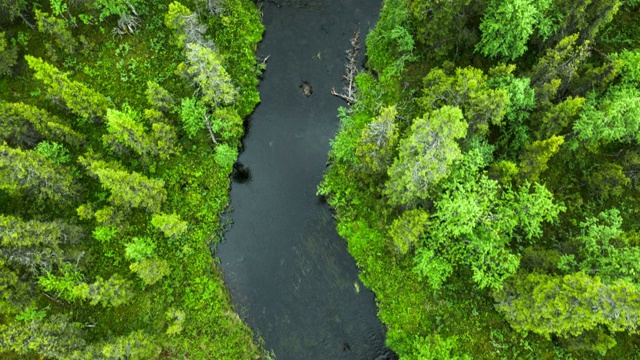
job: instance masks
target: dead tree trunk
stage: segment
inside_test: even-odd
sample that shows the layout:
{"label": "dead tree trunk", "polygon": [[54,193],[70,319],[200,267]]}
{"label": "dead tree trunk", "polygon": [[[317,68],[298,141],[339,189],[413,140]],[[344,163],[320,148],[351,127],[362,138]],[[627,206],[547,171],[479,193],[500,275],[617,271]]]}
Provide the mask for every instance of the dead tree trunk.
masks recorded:
{"label": "dead tree trunk", "polygon": [[355,77],[358,73],[358,67],[357,60],[360,53],[360,33],[357,27],[350,41],[351,45],[350,49],[346,51],[346,55],[347,61],[345,65],[345,72],[342,78],[345,85],[343,87],[343,93],[338,93],[333,87],[330,94],[341,98],[346,101],[350,106],[357,102],[356,94],[357,92],[357,88],[355,82]]}

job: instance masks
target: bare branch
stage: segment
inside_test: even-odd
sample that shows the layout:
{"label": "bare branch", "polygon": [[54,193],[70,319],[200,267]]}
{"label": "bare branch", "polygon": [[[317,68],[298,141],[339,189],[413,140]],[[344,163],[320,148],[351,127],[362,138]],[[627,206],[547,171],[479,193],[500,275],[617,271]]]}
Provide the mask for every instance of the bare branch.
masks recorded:
{"label": "bare branch", "polygon": [[360,53],[360,32],[357,27],[353,36],[350,40],[351,48],[346,51],[346,55],[347,61],[345,65],[345,72],[342,78],[344,83],[343,92],[338,94],[333,87],[330,94],[339,97],[348,102],[349,106],[357,102],[357,96],[356,98],[357,88],[355,82],[355,77],[358,73],[358,65],[357,60]]}

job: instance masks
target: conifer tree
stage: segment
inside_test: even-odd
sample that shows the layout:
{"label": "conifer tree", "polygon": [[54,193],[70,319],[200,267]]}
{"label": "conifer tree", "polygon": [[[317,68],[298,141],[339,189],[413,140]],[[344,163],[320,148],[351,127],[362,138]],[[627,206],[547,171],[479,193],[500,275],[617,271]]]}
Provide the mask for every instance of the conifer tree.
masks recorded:
{"label": "conifer tree", "polygon": [[77,42],[68,27],[68,23],[64,20],[51,16],[47,13],[36,9],[35,12],[38,30],[46,34],[53,36],[58,45],[65,53],[69,55],[74,53],[77,46]]}
{"label": "conifer tree", "polygon": [[145,156],[154,153],[155,151],[151,138],[145,133],[144,128],[140,122],[138,122],[133,113],[129,111],[120,111],[113,109],[108,109],[106,115],[106,120],[107,134],[103,135],[103,142],[105,146],[109,147],[115,152],[121,154],[125,153],[128,149],[140,156]]}
{"label": "conifer tree", "polygon": [[37,152],[27,150],[13,149],[5,145],[0,145],[0,188],[10,194],[16,196],[23,194],[27,194],[41,200],[50,200],[64,202],[76,198],[76,187],[72,176],[69,170]]}
{"label": "conifer tree", "polygon": [[159,212],[161,206],[167,195],[165,190],[163,181],[149,178],[136,172],[128,172],[118,167],[100,160],[88,160],[83,158],[81,161],[87,168],[90,173],[98,178],[104,188],[110,191],[109,201],[116,206],[127,208],[141,208],[153,213]]}
{"label": "conifer tree", "polygon": [[445,106],[420,118],[414,120],[409,136],[401,140],[399,146],[399,155],[389,169],[389,180],[385,191],[389,198],[389,203],[396,205],[406,205],[411,204],[420,199],[426,199],[431,188],[448,175],[453,161],[461,156],[461,151],[455,140],[462,138],[466,135],[467,125],[459,108],[449,106]]}
{"label": "conifer tree", "polygon": [[527,181],[534,182],[538,180],[541,173],[547,169],[547,163],[552,156],[559,151],[560,146],[564,143],[564,138],[561,136],[555,136],[543,141],[536,141],[526,147],[520,159],[520,168],[519,173],[522,179]]}
{"label": "conifer tree", "polygon": [[547,337],[554,334],[564,337],[580,336],[586,331],[595,330],[602,326],[612,332],[621,331],[637,332],[640,309],[640,292],[636,286],[621,280],[609,285],[605,284],[597,277],[591,277],[582,272],[561,276],[553,276],[533,273],[522,277],[517,277],[508,283],[503,290],[497,292],[495,296],[497,302],[496,307],[507,319],[513,328],[520,331],[531,331]]}
{"label": "conifer tree", "polygon": [[162,88],[159,84],[153,81],[147,81],[147,89],[145,93],[146,94],[148,103],[155,108],[162,111],[167,111],[171,110],[174,104],[174,100],[170,93],[166,89]]}
{"label": "conifer tree", "polygon": [[0,32],[0,77],[7,75],[11,75],[13,71],[12,72],[12,67],[16,64],[17,60],[17,47],[8,43],[5,32]]}
{"label": "conifer tree", "polygon": [[74,322],[66,315],[53,315],[47,318],[26,319],[22,321],[13,321],[10,325],[6,326],[0,332],[0,352],[11,351],[15,353],[26,357],[36,355],[42,357],[54,359],[67,359],[71,357],[73,353],[82,351],[86,344],[81,328],[81,324]]}
{"label": "conifer tree", "polygon": [[44,83],[47,87],[47,91],[50,97],[61,102],[74,113],[84,120],[100,118],[104,117],[110,104],[107,98],[83,84],[79,82],[69,80],[67,74],[62,72],[55,67],[42,60],[42,59],[27,55],[25,57],[31,69],[35,71],[34,77]]}
{"label": "conifer tree", "polygon": [[79,146],[85,142],[85,136],[74,130],[59,118],[42,109],[19,102],[13,103],[0,102],[0,124],[3,128],[2,138],[11,145],[25,147],[31,147],[35,145],[40,138],[52,141],[62,141],[75,147]]}
{"label": "conifer tree", "polygon": [[179,65],[176,71],[192,81],[201,90],[201,97],[204,102],[215,108],[224,105],[229,105],[235,100],[237,93],[230,76],[224,68],[222,64],[222,58],[218,52],[207,47],[194,43],[188,43],[186,46],[186,55],[187,61]]}
{"label": "conifer tree", "polygon": [[39,270],[51,271],[54,266],[62,263],[65,258],[70,257],[71,253],[63,251],[63,246],[80,242],[83,238],[81,230],[77,227],[66,224],[61,221],[45,222],[33,220],[25,221],[17,217],[0,215],[0,257],[6,261],[23,267],[36,274]]}
{"label": "conifer tree", "polygon": [[423,80],[422,96],[416,100],[423,110],[429,112],[445,106],[459,107],[468,123],[469,135],[477,134],[482,135],[487,133],[489,124],[501,124],[509,103],[509,97],[507,91],[501,88],[495,89],[491,88],[487,77],[481,70],[470,67],[465,68],[457,68],[454,74],[450,74],[439,68],[432,69]]}
{"label": "conifer tree", "polygon": [[369,123],[366,126],[362,131],[360,138],[356,147],[356,155],[360,158],[362,163],[366,169],[372,172],[385,172],[392,161],[395,148],[398,141],[398,131],[396,121],[397,111],[395,107],[387,107],[380,110],[380,114]]}

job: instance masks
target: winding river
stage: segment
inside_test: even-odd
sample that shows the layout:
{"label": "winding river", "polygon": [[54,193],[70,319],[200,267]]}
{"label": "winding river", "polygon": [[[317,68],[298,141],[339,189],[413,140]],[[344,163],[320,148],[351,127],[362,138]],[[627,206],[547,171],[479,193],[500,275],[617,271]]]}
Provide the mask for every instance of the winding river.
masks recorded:
{"label": "winding river", "polygon": [[[312,360],[317,359],[354,360],[393,359],[393,354],[384,347],[384,328],[377,318],[374,297],[360,282],[354,261],[348,253],[344,240],[337,235],[330,210],[315,194],[325,168],[329,144],[338,127],[337,110],[344,102],[330,94],[331,87],[340,88],[349,39],[358,25],[363,37],[377,20],[380,1],[364,0],[268,0],[263,8],[266,33],[258,51],[261,57],[269,56],[266,71],[260,87],[262,102],[251,117],[239,162],[245,168],[237,173],[231,192],[231,200],[233,225],[216,251],[227,283],[240,314],[264,340],[265,348],[274,352],[278,360]],[[306,80],[314,89],[308,98],[299,87]]]}

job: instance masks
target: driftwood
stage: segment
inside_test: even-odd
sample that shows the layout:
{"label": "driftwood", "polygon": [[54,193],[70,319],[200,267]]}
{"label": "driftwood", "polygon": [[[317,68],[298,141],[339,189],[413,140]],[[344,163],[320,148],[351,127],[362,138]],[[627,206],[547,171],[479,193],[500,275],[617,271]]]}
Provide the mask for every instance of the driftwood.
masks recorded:
{"label": "driftwood", "polygon": [[344,84],[342,93],[338,93],[333,87],[330,94],[341,98],[346,101],[350,106],[357,102],[356,94],[357,90],[355,82],[355,77],[358,72],[358,67],[357,60],[360,53],[360,34],[359,29],[356,29],[353,36],[350,41],[351,45],[350,49],[346,51],[346,55],[347,61],[345,65],[345,72],[342,77]]}

